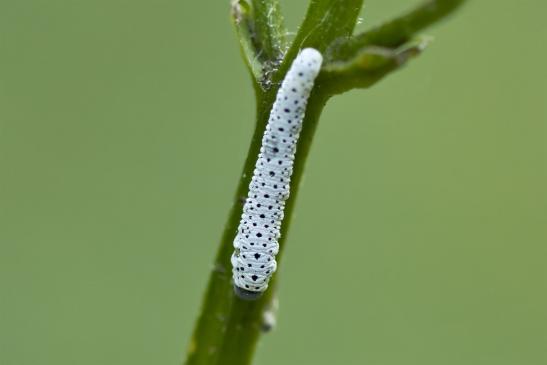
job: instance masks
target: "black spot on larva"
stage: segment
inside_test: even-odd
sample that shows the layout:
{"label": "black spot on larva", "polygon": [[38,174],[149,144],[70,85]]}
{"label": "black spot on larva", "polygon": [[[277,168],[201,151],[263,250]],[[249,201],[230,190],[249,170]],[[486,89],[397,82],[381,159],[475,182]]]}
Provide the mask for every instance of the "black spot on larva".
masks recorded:
{"label": "black spot on larva", "polygon": [[291,91],[293,92],[297,92],[297,89],[296,88],[292,88]]}
{"label": "black spot on larva", "polygon": [[251,278],[254,282],[255,281],[258,279],[258,276],[254,275],[252,275]]}
{"label": "black spot on larva", "polygon": [[264,198],[269,198],[270,197],[269,194],[264,194]]}
{"label": "black spot on larva", "polygon": [[274,171],[270,171],[269,174],[271,177],[275,176],[275,172]]}
{"label": "black spot on larva", "polygon": [[256,232],[256,236],[260,238],[261,236],[262,238],[262,233],[258,232],[257,234]]}
{"label": "black spot on larva", "polygon": [[258,253],[255,253],[254,256],[256,260],[257,258],[257,260],[262,256]]}
{"label": "black spot on larva", "polygon": [[265,218],[265,214],[260,214],[260,218]]}
{"label": "black spot on larva", "polygon": [[288,108],[284,108],[284,112],[289,113],[290,113],[290,109]]}
{"label": "black spot on larva", "polygon": [[304,73],[300,72],[299,71],[298,76],[302,77],[304,75],[302,74]]}
{"label": "black spot on larva", "polygon": [[[273,151],[275,153],[279,152],[279,150],[276,146],[275,148],[274,146]],[[263,176],[261,174],[258,176]]]}
{"label": "black spot on larva", "polygon": [[282,132],[283,130],[284,132],[284,128],[281,127],[277,129]]}

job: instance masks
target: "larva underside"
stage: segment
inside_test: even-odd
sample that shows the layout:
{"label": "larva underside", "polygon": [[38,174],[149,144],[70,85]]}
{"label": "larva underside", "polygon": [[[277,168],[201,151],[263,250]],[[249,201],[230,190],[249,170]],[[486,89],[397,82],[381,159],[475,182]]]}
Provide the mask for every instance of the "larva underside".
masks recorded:
{"label": "larva underside", "polygon": [[256,163],[247,198],[244,205],[242,217],[234,243],[235,250],[231,260],[233,267],[233,276],[236,294],[245,299],[254,299],[267,289],[269,280],[276,269],[275,257],[279,249],[278,241],[284,213],[285,202],[289,195],[291,178],[296,147],[309,96],[322,62],[322,55],[316,49],[308,48],[301,51],[292,64],[277,94],[262,141],[261,149]]}

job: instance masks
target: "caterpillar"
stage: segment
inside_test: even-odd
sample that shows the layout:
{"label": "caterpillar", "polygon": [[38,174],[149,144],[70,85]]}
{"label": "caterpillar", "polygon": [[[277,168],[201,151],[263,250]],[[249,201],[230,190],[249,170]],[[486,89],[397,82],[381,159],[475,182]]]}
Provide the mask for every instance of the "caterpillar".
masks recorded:
{"label": "caterpillar", "polygon": [[279,89],[271,111],[262,141],[262,145],[256,163],[237,233],[233,243],[235,249],[231,259],[235,294],[244,299],[256,299],[267,289],[269,280],[277,267],[275,257],[279,250],[280,229],[284,215],[285,201],[289,198],[291,177],[293,170],[293,162],[310,92],[321,67],[322,57],[318,51],[312,48],[306,48],[301,51],[294,60]]}

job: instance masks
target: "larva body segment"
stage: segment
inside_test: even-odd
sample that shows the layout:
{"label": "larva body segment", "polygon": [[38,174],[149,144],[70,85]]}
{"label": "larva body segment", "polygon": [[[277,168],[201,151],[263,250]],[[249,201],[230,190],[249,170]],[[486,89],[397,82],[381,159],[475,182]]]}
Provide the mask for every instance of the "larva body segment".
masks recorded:
{"label": "larva body segment", "polygon": [[322,62],[322,55],[316,49],[308,48],[301,51],[292,64],[277,94],[262,141],[262,146],[256,163],[247,198],[244,205],[242,217],[234,243],[235,250],[231,260],[233,267],[233,276],[236,294],[245,299],[254,299],[267,289],[269,280],[276,269],[275,257],[279,249],[278,241],[284,213],[285,201],[289,198],[291,176],[293,171],[293,164],[297,143],[309,96]]}

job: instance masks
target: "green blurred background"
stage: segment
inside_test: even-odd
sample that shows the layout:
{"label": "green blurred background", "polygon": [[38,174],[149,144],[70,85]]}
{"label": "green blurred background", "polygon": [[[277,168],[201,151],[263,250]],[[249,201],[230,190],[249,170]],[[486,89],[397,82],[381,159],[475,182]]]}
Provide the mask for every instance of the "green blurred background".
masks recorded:
{"label": "green blurred background", "polygon": [[[252,89],[228,18],[229,1],[7,0],[0,1],[0,365],[100,365],[181,364],[252,132],[254,110]],[[423,56],[369,90],[354,91],[330,100],[315,138],[282,266],[278,328],[260,342],[256,364],[338,364],[417,365],[506,364],[543,365],[547,363],[547,52],[546,3],[535,0],[508,1],[472,0],[451,19],[428,31],[436,40]],[[413,0],[367,1],[358,31],[411,7]],[[294,30],[303,16],[307,1],[283,1],[290,28]]]}

